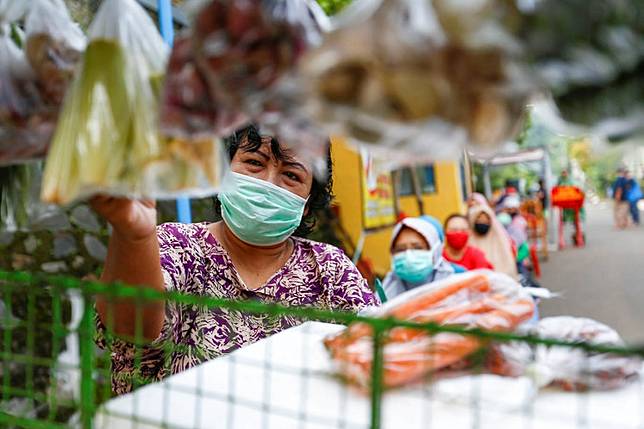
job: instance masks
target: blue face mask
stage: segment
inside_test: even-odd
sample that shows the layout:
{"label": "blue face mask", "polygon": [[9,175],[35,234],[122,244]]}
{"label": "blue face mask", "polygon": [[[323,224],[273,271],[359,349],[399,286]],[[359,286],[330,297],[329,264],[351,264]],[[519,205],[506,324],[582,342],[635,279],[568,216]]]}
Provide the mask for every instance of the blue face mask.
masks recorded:
{"label": "blue face mask", "polygon": [[249,244],[259,246],[270,246],[284,242],[299,226],[303,215],[307,200],[272,183],[231,171],[225,177],[222,189],[218,196],[222,209],[222,218],[227,226],[237,238]]}
{"label": "blue face mask", "polygon": [[427,280],[433,271],[433,250],[408,250],[394,255],[392,264],[395,274],[404,281],[412,283],[421,283]]}

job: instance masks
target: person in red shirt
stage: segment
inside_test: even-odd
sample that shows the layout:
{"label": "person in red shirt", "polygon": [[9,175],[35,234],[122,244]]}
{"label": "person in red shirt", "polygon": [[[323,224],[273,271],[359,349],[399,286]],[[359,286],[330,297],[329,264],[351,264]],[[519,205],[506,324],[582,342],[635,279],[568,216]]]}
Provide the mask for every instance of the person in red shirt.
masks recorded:
{"label": "person in red shirt", "polygon": [[445,246],[443,252],[444,259],[461,266],[468,270],[484,268],[489,269],[494,269],[493,265],[489,262],[481,250],[468,244],[470,232],[470,228],[468,220],[465,216],[458,214],[453,214],[446,219],[445,226]]}

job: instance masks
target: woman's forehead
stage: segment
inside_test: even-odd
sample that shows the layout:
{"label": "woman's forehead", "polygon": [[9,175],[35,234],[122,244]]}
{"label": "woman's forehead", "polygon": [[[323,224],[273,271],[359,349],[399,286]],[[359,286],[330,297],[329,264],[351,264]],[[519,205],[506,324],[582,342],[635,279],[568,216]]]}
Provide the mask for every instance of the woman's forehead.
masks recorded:
{"label": "woman's forehead", "polygon": [[406,226],[405,225],[399,233],[396,239],[396,242],[403,241],[407,242],[414,241],[421,241],[424,243],[428,244],[426,239],[424,238],[422,234],[415,230]]}
{"label": "woman's forehead", "polygon": [[308,172],[312,172],[312,165],[310,161],[297,153],[295,149],[285,144],[278,141],[270,136],[262,136],[261,144],[257,146],[250,144],[242,145],[241,149],[245,152],[256,152],[260,153],[273,161],[277,161],[287,165],[291,165],[296,167],[300,167]]}
{"label": "woman's forehead", "polygon": [[447,227],[457,227],[461,226],[464,227],[468,227],[468,221],[465,219],[461,217],[455,217],[451,219],[450,219],[447,225]]}

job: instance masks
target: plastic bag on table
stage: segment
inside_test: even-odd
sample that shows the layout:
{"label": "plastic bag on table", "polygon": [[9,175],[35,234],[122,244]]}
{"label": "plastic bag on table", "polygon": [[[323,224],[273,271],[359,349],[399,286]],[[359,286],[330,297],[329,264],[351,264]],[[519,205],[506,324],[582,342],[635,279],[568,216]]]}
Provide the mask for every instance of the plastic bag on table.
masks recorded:
{"label": "plastic bag on table", "polygon": [[[516,130],[526,100],[533,87],[521,61],[517,60],[518,46],[504,30],[495,14],[492,0],[477,2],[453,2],[438,0],[356,0],[339,14],[335,31],[327,35],[322,46],[309,52],[301,62],[300,72],[311,91],[305,99],[307,111],[323,123],[340,128],[340,132],[359,141],[385,146],[391,153],[404,151],[407,161],[415,162],[418,154],[416,142],[424,140],[427,152],[448,144],[457,146],[450,155],[458,157],[464,142],[487,146],[499,144]],[[456,142],[446,140],[458,134]],[[396,126],[395,133],[390,131],[392,125]],[[410,140],[404,136],[419,136]]]}
{"label": "plastic bag on table", "polygon": [[[529,294],[523,290],[519,284],[506,275],[484,270],[476,270],[419,287],[400,295],[369,313],[370,317],[388,317],[421,323],[431,322],[443,325],[455,325],[497,331],[511,331],[522,322],[531,318],[534,310],[534,303]],[[426,331],[401,327],[395,327],[384,336],[383,353],[383,384],[388,387],[397,386],[420,379],[429,372],[450,366],[478,350],[482,345],[476,337],[444,332],[431,335]],[[340,373],[348,379],[362,387],[367,387],[370,381],[373,349],[372,328],[366,323],[354,323],[344,331],[326,339],[325,344],[337,364]]]}
{"label": "plastic bag on table", "polygon": [[185,35],[174,46],[167,78],[161,124],[163,132],[169,136],[199,140],[204,137],[226,136],[250,119],[254,121],[264,112],[263,103],[271,86],[295,67],[298,60],[309,45],[320,42],[320,26],[312,10],[319,7],[314,2],[298,0],[236,0],[232,1],[212,0],[197,13],[193,33]]}
{"label": "plastic bag on table", "polygon": [[[558,387],[568,391],[599,390],[615,389],[622,386],[637,376],[642,367],[641,358],[605,353],[595,353],[576,348],[561,346],[530,345],[523,343],[494,343],[488,356],[487,366],[495,374],[510,376],[526,375],[532,378],[539,387],[551,386]],[[541,337],[576,342],[587,342],[594,345],[615,346],[623,346],[624,342],[616,331],[601,323],[591,319],[565,316],[545,318],[529,329],[528,333]]]}
{"label": "plastic bag on table", "polygon": [[150,17],[135,0],[106,0],[102,4],[89,29],[90,41],[84,54],[80,71],[65,102],[47,161],[44,178],[42,197],[45,201],[62,204],[99,192],[136,198],[142,197],[155,198],[173,197],[178,193],[195,193],[199,195],[215,192],[221,172],[219,166],[222,161],[221,146],[217,140],[204,140],[198,145],[188,146],[181,140],[160,138],[158,130],[158,107],[168,50]]}

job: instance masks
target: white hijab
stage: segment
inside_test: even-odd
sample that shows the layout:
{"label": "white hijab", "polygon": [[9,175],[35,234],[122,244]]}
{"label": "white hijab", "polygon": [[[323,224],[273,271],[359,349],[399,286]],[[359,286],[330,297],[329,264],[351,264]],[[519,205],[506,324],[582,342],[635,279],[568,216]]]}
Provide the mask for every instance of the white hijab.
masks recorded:
{"label": "white hijab", "polygon": [[[394,227],[390,244],[391,249],[402,229],[406,227],[411,229],[420,234],[428,243],[432,252],[433,271],[426,283],[428,283],[448,277],[455,272],[451,264],[443,258],[443,243],[440,238],[439,232],[433,224],[426,220],[411,217],[404,219]],[[386,297],[390,299],[418,285],[412,285],[402,280],[391,270],[385,278],[383,285]]]}

